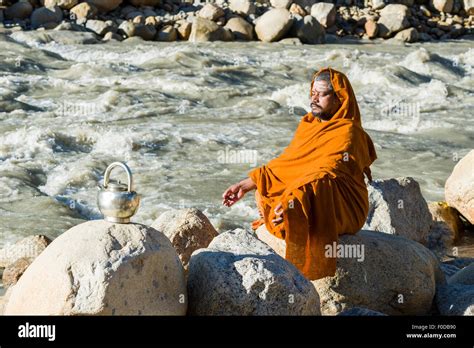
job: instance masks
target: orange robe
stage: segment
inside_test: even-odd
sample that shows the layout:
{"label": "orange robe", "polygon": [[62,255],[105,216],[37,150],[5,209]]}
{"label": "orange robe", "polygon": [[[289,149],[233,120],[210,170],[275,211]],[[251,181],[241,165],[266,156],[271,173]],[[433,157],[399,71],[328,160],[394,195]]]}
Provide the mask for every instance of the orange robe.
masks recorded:
{"label": "orange robe", "polygon": [[[336,259],[332,257],[325,257],[325,246],[337,243],[339,234],[356,234],[365,222],[368,212],[368,193],[364,178],[364,172],[371,181],[371,173],[369,167],[376,158],[376,152],[372,141],[362,127],[358,105],[350,83],[345,75],[330,68],[325,68],[316,73],[311,84],[311,91],[315,77],[323,71],[329,71],[334,90],[342,105],[329,121],[323,123],[310,112],[301,119],[293,139],[280,156],[249,173],[257,188],[260,198],[259,204],[264,217],[252,223],[253,230],[264,224],[269,232],[286,241],[286,259],[291,262],[308,278],[312,280],[334,275],[336,270]],[[274,227],[272,221],[275,217],[274,209],[281,202],[283,207],[283,222]]]}

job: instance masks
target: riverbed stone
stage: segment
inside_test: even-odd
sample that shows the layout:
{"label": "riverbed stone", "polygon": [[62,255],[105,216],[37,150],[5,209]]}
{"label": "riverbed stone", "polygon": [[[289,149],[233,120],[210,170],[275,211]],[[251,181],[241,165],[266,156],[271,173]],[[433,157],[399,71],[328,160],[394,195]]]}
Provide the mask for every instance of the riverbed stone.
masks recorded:
{"label": "riverbed stone", "polygon": [[178,254],[183,265],[186,271],[192,253],[198,249],[206,248],[209,244],[218,234],[218,233],[209,220],[201,211],[195,208],[188,209],[174,209],[163,213],[155,220],[151,226],[166,235],[171,242]]}
{"label": "riverbed stone", "polygon": [[379,37],[387,38],[396,33],[400,31],[409,27],[410,25],[408,18],[410,13],[408,7],[404,5],[400,4],[389,4],[383,8],[380,12],[380,17],[378,21],[379,33]]}
{"label": "riverbed stone", "polygon": [[33,11],[31,17],[31,24],[34,29],[45,26],[51,23],[55,23],[57,25],[63,18],[62,10],[56,6],[55,7],[49,8],[45,7],[41,7]]}
{"label": "riverbed stone", "polygon": [[266,12],[256,20],[255,31],[259,40],[266,42],[278,41],[279,39],[283,38],[285,34],[289,31],[292,25],[293,21],[288,10],[281,8],[273,9]]}
{"label": "riverbed stone", "polygon": [[251,24],[241,17],[231,17],[228,21],[224,27],[232,31],[236,40],[252,40],[254,37],[254,30]]}
{"label": "riverbed stone", "polygon": [[87,4],[88,3],[98,9],[99,12],[104,12],[104,13],[112,11],[116,9],[122,4],[122,0],[87,0]]}
{"label": "riverbed stone", "polygon": [[323,26],[312,16],[308,15],[301,19],[295,20],[291,29],[291,35],[296,37],[300,39],[302,43],[311,44],[321,44],[325,43],[325,30]]}
{"label": "riverbed stone", "polygon": [[86,2],[83,2],[75,6],[70,10],[70,14],[76,18],[80,20],[87,19],[93,19],[97,17],[98,11],[96,7]]}
{"label": "riverbed stone", "polygon": [[191,31],[189,41],[194,42],[217,41],[230,41],[234,38],[232,32],[228,29],[222,27],[210,20],[204,19],[205,18],[196,17],[193,22]]}
{"label": "riverbed stone", "polygon": [[19,1],[7,8],[4,13],[5,18],[10,19],[24,19],[29,18],[33,11],[33,7],[29,1]]}
{"label": "riverbed stone", "polygon": [[[312,282],[316,288],[320,297],[321,305],[321,311],[323,315],[335,315],[351,308],[362,307],[389,315],[427,315],[431,308],[437,286],[446,284],[445,276],[435,255],[428,249],[422,245],[407,238],[374,231],[361,230],[356,235],[340,235],[338,243],[342,248],[350,248],[354,257],[338,258],[336,273],[333,277],[325,277]],[[257,229],[257,236],[279,254],[284,256],[286,247],[284,241],[275,237],[267,231],[264,224]],[[357,247],[361,251],[360,255],[356,255]]]}
{"label": "riverbed stone", "polygon": [[450,13],[453,10],[454,0],[430,0],[430,4],[432,7],[433,8],[440,12]]}
{"label": "riverbed stone", "polygon": [[369,210],[367,219],[364,225],[363,229],[373,230],[391,234],[403,236],[421,243],[425,243],[432,224],[432,218],[427,204],[421,193],[420,187],[417,181],[410,177],[400,177],[402,178],[382,179],[373,180],[368,186],[369,202]]}
{"label": "riverbed stone", "polygon": [[333,3],[323,2],[314,4],[311,8],[311,16],[317,19],[320,24],[326,28],[328,28],[334,25],[336,21],[336,8]]}
{"label": "riverbed stone", "polygon": [[250,0],[230,0],[229,5],[230,10],[235,13],[242,16],[248,16],[256,13],[256,7],[254,1]]}
{"label": "riverbed stone", "polygon": [[279,256],[265,244],[257,239],[254,233],[241,229],[236,229],[222,233],[211,242],[208,248],[198,250],[193,253],[190,261],[188,277],[189,314],[196,315],[320,315],[318,294],[310,282],[291,264]]}
{"label": "riverbed stone", "polygon": [[186,288],[183,268],[176,252],[166,236],[153,228],[136,223],[124,224],[116,224],[101,220],[92,220],[75,226],[59,236],[31,264],[16,284],[5,309],[6,315],[185,315],[187,307]]}
{"label": "riverbed stone", "polygon": [[22,258],[17,260],[13,263],[7,266],[4,270],[2,275],[2,279],[3,287],[8,287],[12,286],[17,283],[17,282],[32,262],[34,260],[30,258]]}
{"label": "riverbed stone", "polygon": [[474,150],[471,150],[468,154],[461,159],[455,166],[451,174],[448,178],[445,184],[445,198],[448,205],[456,209],[472,224],[474,224]]}
{"label": "riverbed stone", "polygon": [[419,40],[419,35],[418,31],[414,28],[410,28],[402,30],[395,35],[395,39],[399,40],[404,42],[411,43],[415,42]]}
{"label": "riverbed stone", "polygon": [[201,18],[206,19],[211,21],[215,21],[219,18],[221,17],[225,14],[223,9],[215,4],[211,3],[206,3],[202,9],[199,12],[198,16]]}
{"label": "riverbed stone", "polygon": [[52,7],[57,6],[63,9],[69,10],[78,4],[79,1],[77,0],[44,0],[44,6],[47,7]]}

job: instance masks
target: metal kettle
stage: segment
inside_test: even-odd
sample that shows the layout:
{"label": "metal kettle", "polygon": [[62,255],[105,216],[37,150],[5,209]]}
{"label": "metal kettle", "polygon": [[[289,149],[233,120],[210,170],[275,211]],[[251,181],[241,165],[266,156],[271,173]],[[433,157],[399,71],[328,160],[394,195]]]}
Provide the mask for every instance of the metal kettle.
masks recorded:
{"label": "metal kettle", "polygon": [[[110,222],[119,223],[129,223],[131,218],[135,213],[139,207],[140,199],[139,195],[134,191],[132,191],[133,182],[131,170],[124,162],[114,162],[107,167],[104,176],[103,185],[99,185],[99,191],[97,201],[100,212],[104,215],[104,219]],[[119,166],[126,171],[128,178],[128,186],[119,182],[115,183],[109,182],[110,174],[113,168]]]}

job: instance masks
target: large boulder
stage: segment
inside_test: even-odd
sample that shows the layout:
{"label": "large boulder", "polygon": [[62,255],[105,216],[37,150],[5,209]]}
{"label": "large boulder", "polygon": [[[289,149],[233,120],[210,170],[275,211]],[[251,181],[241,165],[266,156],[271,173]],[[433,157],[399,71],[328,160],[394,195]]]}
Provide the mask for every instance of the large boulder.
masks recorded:
{"label": "large boulder", "polygon": [[216,230],[205,215],[200,210],[193,208],[188,209],[176,210],[171,210],[163,213],[155,220],[151,226],[157,230],[164,233],[171,242],[178,254],[185,269],[187,269],[191,254],[196,250],[202,248],[206,248],[209,244],[218,234]]}
{"label": "large boulder", "polygon": [[189,314],[194,315],[320,315],[318,294],[310,282],[291,264],[279,256],[265,244],[257,239],[254,234],[242,229],[235,229],[221,234],[212,241],[208,248],[200,249],[193,253],[189,267],[188,280]]}
{"label": "large boulder", "polygon": [[410,28],[402,30],[395,35],[395,39],[405,42],[411,43],[416,42],[419,40],[419,32],[414,28]]}
{"label": "large boulder", "polygon": [[[435,294],[436,286],[440,284],[445,284],[445,278],[437,259],[433,253],[422,245],[406,238],[378,232],[363,230],[354,235],[340,235],[338,246],[342,254],[353,257],[338,257],[335,276],[323,278],[312,282],[319,293],[321,304],[321,311],[323,315],[334,315],[355,307],[362,307],[389,315],[424,315],[430,311]],[[279,250],[284,256],[284,242],[270,234],[262,225],[257,232],[258,237],[265,235],[264,239],[269,246]]]}
{"label": "large boulder", "polygon": [[33,10],[33,7],[29,1],[19,1],[14,4],[6,9],[4,15],[5,13],[5,18],[10,19],[24,19],[29,18]]}
{"label": "large boulder", "polygon": [[378,21],[378,28],[379,36],[386,38],[410,26],[409,17],[409,10],[407,6],[400,4],[389,4],[383,8],[380,12],[380,17]]}
{"label": "large boulder", "polygon": [[235,13],[239,15],[246,16],[257,13],[256,12],[256,7],[254,2],[250,0],[230,0],[229,5],[230,10]]}
{"label": "large boulder", "polygon": [[398,178],[383,180],[374,180],[368,185],[369,201],[369,213],[363,229],[372,230],[406,237],[425,244],[432,222],[431,217],[427,203],[423,197],[418,183],[413,178],[407,177]]}
{"label": "large boulder", "polygon": [[474,224],[474,150],[471,150],[468,154],[459,161],[454,168],[453,171],[447,180],[445,186],[445,198],[448,205],[456,209],[472,224]]}
{"label": "large boulder", "polygon": [[101,220],[86,222],[71,228],[57,238],[36,258],[16,284],[5,309],[6,315],[185,315],[187,306],[184,271],[178,256],[166,236],[152,228],[141,224],[116,224]]}
{"label": "large boulder", "polygon": [[440,314],[446,316],[450,315],[459,316],[474,316],[474,286],[457,283],[449,284],[438,287],[436,294],[436,303]]}
{"label": "large boulder", "polygon": [[236,40],[252,40],[254,36],[254,30],[252,25],[244,19],[240,17],[232,17],[226,22],[225,28],[231,30]]}
{"label": "large boulder", "polygon": [[449,278],[448,283],[451,284],[457,283],[459,284],[470,285],[474,286],[474,263],[471,263],[471,264],[463,268],[459,271]]}
{"label": "large boulder", "polygon": [[25,258],[32,260],[34,259],[45,250],[45,248],[52,242],[49,238],[43,235],[33,235],[22,239],[16,242],[15,244],[7,245],[4,248],[0,250],[0,268],[5,268],[19,260]]}
{"label": "large boulder", "polygon": [[259,40],[266,42],[278,41],[279,39],[283,38],[292,26],[293,20],[290,16],[290,12],[283,8],[276,8],[278,9],[273,9],[266,12],[256,20],[255,27],[255,31]]}
{"label": "large boulder", "polygon": [[296,37],[300,39],[302,43],[313,44],[321,44],[325,43],[325,37],[326,33],[324,27],[312,16],[308,15],[303,18],[295,21],[291,29],[291,35]]}
{"label": "large boulder", "polygon": [[328,28],[334,25],[336,21],[336,8],[334,4],[325,2],[315,3],[311,8],[311,16],[315,17],[320,24],[326,28]]}
{"label": "large boulder", "polygon": [[436,9],[437,11],[442,12],[448,13],[452,12],[454,3],[454,0],[430,0],[430,4],[432,8]]}
{"label": "large boulder", "polygon": [[31,46],[35,45],[39,43],[44,44],[51,42],[67,45],[95,44],[99,42],[97,39],[95,34],[91,32],[81,32],[66,30],[46,30],[42,31],[19,31],[12,33],[10,37],[18,42],[22,42],[26,44]]}
{"label": "large boulder", "polygon": [[219,18],[223,16],[225,14],[223,9],[215,4],[210,3],[206,3],[203,7],[199,12],[198,16],[201,18],[206,19],[211,21],[215,21]]}
{"label": "large boulder", "polygon": [[50,28],[51,25],[56,25],[63,19],[63,15],[62,10],[57,6],[55,6],[50,8],[46,7],[42,7],[38,8],[32,12],[31,19],[31,25],[34,30],[40,27],[46,27]]}
{"label": "large boulder", "polygon": [[230,41],[233,39],[233,35],[231,31],[220,26],[214,22],[210,20],[198,17],[196,17],[193,22],[190,36],[189,37],[189,41],[194,42],[217,41]]}

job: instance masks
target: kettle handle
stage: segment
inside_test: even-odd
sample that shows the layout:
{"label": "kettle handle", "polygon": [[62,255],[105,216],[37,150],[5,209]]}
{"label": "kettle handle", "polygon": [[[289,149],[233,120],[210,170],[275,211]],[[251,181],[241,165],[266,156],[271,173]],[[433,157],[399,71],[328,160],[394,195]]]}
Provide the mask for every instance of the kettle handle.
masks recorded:
{"label": "kettle handle", "polygon": [[109,178],[111,171],[114,167],[119,166],[123,168],[126,172],[128,177],[128,192],[132,192],[132,185],[133,183],[132,178],[132,174],[130,168],[123,162],[114,162],[108,166],[105,172],[104,176],[104,180],[103,185],[106,189],[109,182]]}

